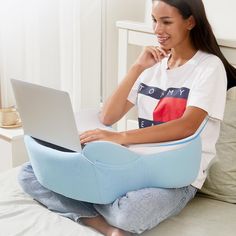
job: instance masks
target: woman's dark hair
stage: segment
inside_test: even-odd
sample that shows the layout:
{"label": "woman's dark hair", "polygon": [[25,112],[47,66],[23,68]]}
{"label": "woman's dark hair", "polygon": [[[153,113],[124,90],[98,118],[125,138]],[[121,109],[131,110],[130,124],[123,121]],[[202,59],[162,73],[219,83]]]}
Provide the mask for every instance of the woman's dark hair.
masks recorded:
{"label": "woman's dark hair", "polygon": [[186,19],[192,16],[194,17],[196,24],[194,28],[190,31],[190,35],[192,42],[196,49],[201,50],[205,52],[213,54],[219,57],[223,63],[227,74],[227,78],[228,82],[227,89],[236,86],[236,70],[227,60],[224,56],[220,49],[209,22],[207,18],[204,6],[202,0],[152,0],[152,2],[157,1],[161,1],[178,9],[183,18]]}

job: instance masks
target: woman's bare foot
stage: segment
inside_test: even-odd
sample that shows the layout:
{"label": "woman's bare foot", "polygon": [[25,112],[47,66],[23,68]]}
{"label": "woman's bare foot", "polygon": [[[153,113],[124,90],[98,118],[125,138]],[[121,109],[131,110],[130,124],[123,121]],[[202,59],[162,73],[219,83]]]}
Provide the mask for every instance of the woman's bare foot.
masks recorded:
{"label": "woman's bare foot", "polygon": [[106,236],[130,236],[131,234],[120,229],[114,227],[108,224],[102,216],[96,216],[98,217],[89,218],[85,218],[81,219],[82,223],[86,224],[85,225],[93,228],[101,233]]}
{"label": "woman's bare foot", "polygon": [[111,229],[111,231],[105,236],[131,236],[131,234],[122,230],[117,228],[115,228]]}

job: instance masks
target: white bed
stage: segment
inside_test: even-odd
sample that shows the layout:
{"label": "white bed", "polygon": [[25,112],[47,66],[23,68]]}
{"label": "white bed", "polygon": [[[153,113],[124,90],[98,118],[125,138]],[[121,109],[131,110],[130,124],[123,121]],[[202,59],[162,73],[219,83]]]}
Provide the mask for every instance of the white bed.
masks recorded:
{"label": "white bed", "polygon": [[91,229],[80,225],[66,218],[62,217],[57,214],[50,211],[35,201],[29,196],[23,192],[17,182],[17,175],[20,167],[17,167],[1,174],[0,179],[0,236],[37,236],[78,236],[82,235],[91,236],[96,236],[101,235]]}

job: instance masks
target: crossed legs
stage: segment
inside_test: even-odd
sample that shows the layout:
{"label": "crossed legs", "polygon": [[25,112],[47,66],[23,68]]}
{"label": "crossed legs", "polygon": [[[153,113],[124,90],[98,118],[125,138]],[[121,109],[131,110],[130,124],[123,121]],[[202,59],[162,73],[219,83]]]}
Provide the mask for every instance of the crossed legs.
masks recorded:
{"label": "crossed legs", "polygon": [[19,182],[25,192],[32,196],[36,200],[46,206],[49,210],[54,211],[61,215],[69,218],[76,222],[80,222],[87,226],[91,227],[103,234],[107,236],[127,236],[131,233],[135,233],[139,234],[154,227],[164,220],[179,213],[194,196],[196,192],[195,188],[191,186],[175,189],[148,188],[130,192],[110,204],[95,204],[83,202],[64,197],[43,187],[37,180],[31,166],[28,162],[23,167],[19,175]]}

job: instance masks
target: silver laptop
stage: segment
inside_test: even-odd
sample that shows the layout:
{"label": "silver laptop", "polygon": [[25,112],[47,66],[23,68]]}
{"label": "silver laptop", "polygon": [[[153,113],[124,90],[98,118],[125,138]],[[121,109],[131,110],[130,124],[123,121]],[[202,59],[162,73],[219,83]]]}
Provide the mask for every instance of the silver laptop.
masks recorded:
{"label": "silver laptop", "polygon": [[81,150],[81,145],[78,131],[69,95],[67,92],[62,91],[38,85],[13,79],[11,81],[15,97],[17,106],[22,122],[24,133],[42,141],[73,151],[80,152]]}

